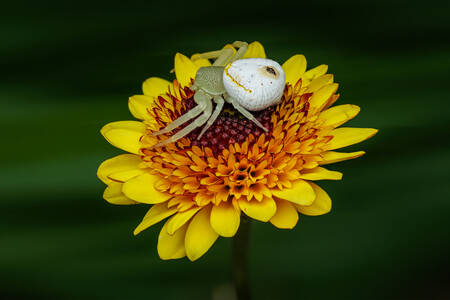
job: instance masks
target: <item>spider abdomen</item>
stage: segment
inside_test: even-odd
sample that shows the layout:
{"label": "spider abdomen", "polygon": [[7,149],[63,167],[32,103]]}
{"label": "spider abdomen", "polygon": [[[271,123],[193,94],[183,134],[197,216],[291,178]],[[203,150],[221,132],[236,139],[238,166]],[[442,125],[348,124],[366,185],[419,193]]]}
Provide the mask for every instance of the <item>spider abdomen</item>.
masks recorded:
{"label": "spider abdomen", "polygon": [[227,93],[233,98],[242,106],[248,110],[253,111],[259,111],[276,104],[280,102],[284,90],[285,82],[285,75],[281,66],[273,60],[260,58],[250,58],[246,59],[237,60],[225,67],[223,74],[223,84]]}

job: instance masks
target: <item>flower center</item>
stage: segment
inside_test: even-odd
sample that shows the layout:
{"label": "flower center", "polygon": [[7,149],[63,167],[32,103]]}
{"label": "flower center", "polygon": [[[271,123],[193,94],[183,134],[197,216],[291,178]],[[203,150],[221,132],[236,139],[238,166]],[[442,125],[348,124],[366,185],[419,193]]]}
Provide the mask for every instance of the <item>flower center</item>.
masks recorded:
{"label": "flower center", "polygon": [[[204,125],[194,130],[187,136],[191,141],[191,146],[208,147],[212,149],[215,153],[220,152],[225,149],[231,144],[244,142],[247,137],[251,134],[258,138],[263,132],[255,123],[247,119],[234,109],[230,104],[226,103],[221,112],[215,121],[203,135],[199,140],[198,137]],[[266,128],[272,131],[271,116],[274,111],[275,107],[272,106],[264,110],[256,112],[252,112],[253,116]],[[192,97],[186,100],[185,109],[181,111],[181,115],[192,109],[196,105]],[[186,127],[191,122],[185,124]]]}

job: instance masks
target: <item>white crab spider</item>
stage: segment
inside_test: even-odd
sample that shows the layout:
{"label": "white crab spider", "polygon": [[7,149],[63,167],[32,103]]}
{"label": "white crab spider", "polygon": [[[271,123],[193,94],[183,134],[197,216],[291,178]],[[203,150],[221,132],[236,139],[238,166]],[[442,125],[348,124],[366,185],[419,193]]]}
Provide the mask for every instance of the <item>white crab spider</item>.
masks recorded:
{"label": "white crab spider", "polygon": [[[155,136],[169,132],[179,126],[192,119],[196,118],[193,122],[170,137],[154,146],[159,147],[176,141],[206,123],[197,139],[199,139],[214,122],[221,112],[225,101],[229,103],[245,117],[267,132],[268,130],[248,111],[259,111],[280,102],[285,87],[285,75],[281,66],[276,62],[270,59],[256,58],[241,59],[244,55],[248,48],[248,43],[236,41],[232,45],[240,49],[234,54],[232,49],[228,48],[196,55],[193,59],[216,59],[212,66],[201,68],[197,71],[193,85],[189,88],[195,91],[194,100],[198,105],[178,118],[161,130],[152,134]],[[217,104],[213,112],[212,99]]]}

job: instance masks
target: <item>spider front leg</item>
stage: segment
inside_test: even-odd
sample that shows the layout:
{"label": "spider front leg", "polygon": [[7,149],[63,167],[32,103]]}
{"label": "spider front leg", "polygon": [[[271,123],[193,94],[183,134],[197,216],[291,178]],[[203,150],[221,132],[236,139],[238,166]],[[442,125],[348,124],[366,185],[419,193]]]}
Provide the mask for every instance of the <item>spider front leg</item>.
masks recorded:
{"label": "spider front leg", "polygon": [[212,111],[212,105],[211,96],[200,90],[194,94],[194,99],[197,104],[198,102],[198,107],[202,107],[203,114],[201,115],[190,124],[165,140],[153,146],[153,148],[160,147],[165,145],[176,141],[187,135],[192,131],[201,126],[208,120],[211,115]]}
{"label": "spider front leg", "polygon": [[231,49],[229,48],[225,48],[221,50],[207,52],[199,54],[193,55],[192,60],[195,61],[199,59],[215,59],[214,63],[212,64],[215,66],[220,66],[224,65],[233,57],[234,53],[235,52]]}
{"label": "spider front leg", "polygon": [[240,41],[236,41],[231,45],[234,47],[240,48],[239,49],[233,57],[231,58],[230,63],[239,59],[243,58],[248,49],[248,44],[249,43]]}
{"label": "spider front leg", "polygon": [[193,55],[191,59],[193,61],[195,61],[201,59],[215,59],[219,57],[225,53],[227,53],[227,55],[233,54],[235,52],[231,49],[229,48],[225,48],[221,50],[212,51],[196,54]]}
{"label": "spider front leg", "polygon": [[232,46],[240,49],[235,53],[231,48],[225,48],[221,50],[213,51],[208,52],[194,55],[192,58],[193,61],[200,59],[216,59],[213,64],[215,66],[225,66],[226,64],[242,58],[248,50],[248,42],[236,41],[232,45]]}
{"label": "spider front leg", "polygon": [[176,119],[171,123],[169,124],[164,128],[158,131],[153,133],[153,136],[157,136],[169,132],[188,121],[196,117],[203,112],[205,108],[205,104],[198,104],[198,105],[187,112],[183,115]]}
{"label": "spider front leg", "polygon": [[200,134],[197,138],[198,141],[207,130],[215,121],[220,113],[223,107],[224,103],[224,99],[220,96],[216,96],[213,98],[216,104],[216,107],[213,113],[209,119],[208,119],[207,123],[203,128]]}
{"label": "spider front leg", "polygon": [[268,132],[268,129],[263,126],[253,115],[242,106],[239,104],[237,100],[226,94],[225,96],[225,100],[229,103],[233,105],[234,108],[238,111],[244,116],[251,121],[255,123],[255,124],[266,132]]}

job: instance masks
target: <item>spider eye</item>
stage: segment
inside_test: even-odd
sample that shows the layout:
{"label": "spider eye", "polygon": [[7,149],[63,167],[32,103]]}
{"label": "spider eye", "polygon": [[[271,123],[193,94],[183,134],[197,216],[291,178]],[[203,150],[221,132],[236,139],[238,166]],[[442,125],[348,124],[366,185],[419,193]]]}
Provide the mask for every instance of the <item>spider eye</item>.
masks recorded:
{"label": "spider eye", "polygon": [[279,72],[273,67],[269,66],[265,66],[259,69],[260,73],[264,75],[265,76],[276,79],[280,76]]}
{"label": "spider eye", "polygon": [[272,67],[266,66],[266,72],[267,72],[275,76],[277,75],[276,71]]}

